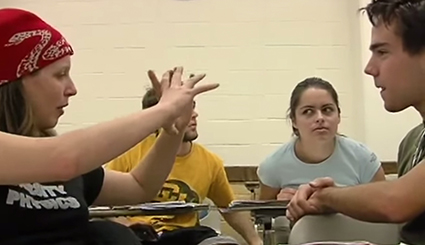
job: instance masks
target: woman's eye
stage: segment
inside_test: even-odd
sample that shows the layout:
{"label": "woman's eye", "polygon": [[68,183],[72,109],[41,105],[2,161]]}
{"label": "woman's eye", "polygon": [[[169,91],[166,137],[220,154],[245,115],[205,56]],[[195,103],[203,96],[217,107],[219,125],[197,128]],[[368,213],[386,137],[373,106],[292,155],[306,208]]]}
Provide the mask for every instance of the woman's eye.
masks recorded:
{"label": "woman's eye", "polygon": [[64,73],[60,73],[56,74],[57,79],[58,78],[62,78],[68,75],[66,74],[68,73],[62,72]]}
{"label": "woman's eye", "polygon": [[329,107],[326,108],[325,107],[323,111],[328,113],[333,111],[333,109]]}

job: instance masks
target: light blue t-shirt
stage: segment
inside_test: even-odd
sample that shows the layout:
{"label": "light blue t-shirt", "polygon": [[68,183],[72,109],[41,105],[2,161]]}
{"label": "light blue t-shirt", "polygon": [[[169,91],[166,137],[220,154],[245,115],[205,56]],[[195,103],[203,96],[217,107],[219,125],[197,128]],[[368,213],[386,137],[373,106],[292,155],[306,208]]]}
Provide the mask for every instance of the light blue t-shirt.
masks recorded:
{"label": "light blue t-shirt", "polygon": [[282,146],[276,151],[267,157],[259,166],[257,172],[259,178],[262,183],[273,188],[298,188],[299,185],[307,183],[319,177],[331,177],[337,185],[349,186],[361,184],[370,182],[381,166],[381,164],[376,155],[363,144],[347,137],[343,136],[337,136],[335,149],[332,155],[321,163],[311,164],[305,163],[298,159],[295,153],[295,139]]}

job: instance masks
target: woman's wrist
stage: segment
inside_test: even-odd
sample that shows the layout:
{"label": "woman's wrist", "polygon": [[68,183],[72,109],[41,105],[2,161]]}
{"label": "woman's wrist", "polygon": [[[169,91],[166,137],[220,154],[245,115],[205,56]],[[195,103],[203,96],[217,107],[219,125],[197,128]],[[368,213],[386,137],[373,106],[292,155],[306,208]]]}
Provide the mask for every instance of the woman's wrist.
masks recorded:
{"label": "woman's wrist", "polygon": [[158,103],[158,104],[152,107],[151,108],[157,113],[161,115],[161,123],[160,127],[167,127],[167,125],[171,125],[174,122],[178,115],[175,115],[178,113],[174,110],[176,109],[169,104],[164,104]]}

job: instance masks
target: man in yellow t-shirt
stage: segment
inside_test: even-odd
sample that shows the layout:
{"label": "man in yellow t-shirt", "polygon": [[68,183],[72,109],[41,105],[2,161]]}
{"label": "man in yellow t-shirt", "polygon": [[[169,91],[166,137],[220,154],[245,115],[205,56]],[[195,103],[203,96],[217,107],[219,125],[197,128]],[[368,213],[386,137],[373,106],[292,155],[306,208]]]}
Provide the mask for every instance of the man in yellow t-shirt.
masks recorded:
{"label": "man in yellow t-shirt", "polygon": [[[172,170],[163,187],[153,202],[182,201],[197,203],[202,203],[206,197],[212,200],[217,207],[227,207],[235,198],[225,172],[223,162],[218,156],[199,144],[192,142],[198,137],[196,120],[198,115],[194,110]],[[154,216],[128,217],[125,222],[129,225],[137,223],[148,223],[160,234],[160,242],[151,244],[198,244],[203,241],[203,244],[238,244],[234,239],[220,236],[211,228],[199,226],[198,212],[189,214],[170,216]],[[141,162],[153,145],[160,131],[151,135],[127,152],[107,164],[106,168],[124,172],[128,172]],[[222,214],[224,218],[250,245],[257,244],[263,244],[255,230],[249,213],[240,212]],[[152,89],[144,95],[142,103],[144,109],[159,103]]]}

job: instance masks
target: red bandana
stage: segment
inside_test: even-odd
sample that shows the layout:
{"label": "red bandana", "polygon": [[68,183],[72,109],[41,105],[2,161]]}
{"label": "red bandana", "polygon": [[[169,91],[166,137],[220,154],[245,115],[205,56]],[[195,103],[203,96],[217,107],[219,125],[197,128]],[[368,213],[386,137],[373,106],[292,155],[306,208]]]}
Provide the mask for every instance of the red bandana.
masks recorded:
{"label": "red bandana", "polygon": [[0,85],[16,80],[37,70],[42,68],[67,55],[73,55],[73,50],[70,45],[58,31],[34,14],[24,10],[18,9],[6,8],[0,10]]}

